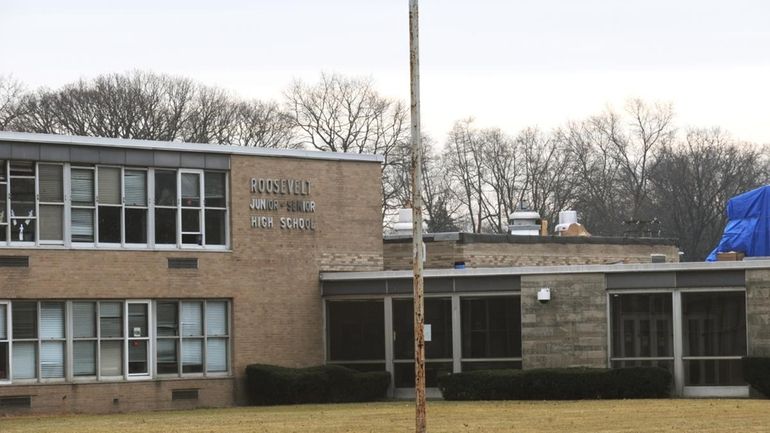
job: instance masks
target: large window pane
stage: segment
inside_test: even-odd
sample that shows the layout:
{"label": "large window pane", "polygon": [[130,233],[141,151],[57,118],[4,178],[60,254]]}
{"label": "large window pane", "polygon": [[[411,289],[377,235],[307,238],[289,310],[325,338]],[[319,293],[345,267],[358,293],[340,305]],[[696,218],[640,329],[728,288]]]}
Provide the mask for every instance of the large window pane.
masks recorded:
{"label": "large window pane", "polygon": [[100,167],[98,170],[98,195],[100,204],[112,204],[116,205],[121,204],[121,169],[112,167]]}
{"label": "large window pane", "polygon": [[73,374],[76,376],[92,376],[96,374],[96,341],[75,341],[73,344]]}
{"label": "large window pane", "polygon": [[7,340],[7,330],[6,326],[7,322],[7,304],[0,304],[0,340]]}
{"label": "large window pane", "polygon": [[182,336],[203,336],[202,304],[199,302],[183,302],[181,305],[181,322]]}
{"label": "large window pane", "polygon": [[37,328],[37,302],[14,302],[12,305],[12,323],[13,337],[15,340],[22,339],[35,339],[38,337]]}
{"label": "large window pane", "polygon": [[100,329],[102,338],[109,338],[122,337],[122,303],[116,302],[102,302],[100,305]]}
{"label": "large window pane", "polygon": [[184,207],[201,207],[200,194],[200,175],[192,173],[181,173],[182,199],[181,205]]}
{"label": "large window pane", "polygon": [[40,355],[41,361],[41,378],[60,378],[64,377],[64,342],[58,341],[50,341],[46,342],[42,342]]}
{"label": "large window pane", "polygon": [[147,206],[147,174],[145,171],[131,170],[125,170],[124,180],[125,182],[125,206]]}
{"label": "large window pane", "polygon": [[96,320],[95,303],[91,302],[75,302],[72,304],[73,324],[73,338],[91,338],[96,337]]}
{"label": "large window pane", "polygon": [[121,243],[121,220],[122,208],[115,206],[99,206],[99,243]]}
{"label": "large window pane", "polygon": [[71,233],[73,242],[94,242],[94,211],[91,209],[72,208],[71,211]]}
{"label": "large window pane", "polygon": [[39,194],[40,202],[63,203],[63,167],[60,165],[54,165],[40,164],[38,168],[39,184]]}
{"label": "large window pane", "polygon": [[746,329],[745,292],[703,292],[701,293],[682,293],[683,335],[683,356],[746,356]]}
{"label": "large window pane", "polygon": [[123,341],[101,341],[100,360],[100,371],[102,376],[118,376],[122,375],[122,349]]}
{"label": "large window pane", "polygon": [[36,354],[36,342],[15,342],[13,345],[13,379],[32,379],[37,377],[36,370],[37,363]]}
{"label": "large window pane", "polygon": [[671,293],[647,293],[645,294],[612,294],[611,302],[612,358],[653,357],[673,357],[673,336],[672,297]]}
{"label": "large window pane", "polygon": [[207,341],[207,350],[206,354],[207,364],[207,372],[227,372],[227,339],[223,339],[209,338]]}
{"label": "large window pane", "polygon": [[462,358],[490,358],[521,357],[521,331],[520,298],[516,296],[503,297],[461,298]]}
{"label": "large window pane", "polygon": [[43,302],[41,304],[40,317],[40,339],[62,339],[65,337],[64,328],[64,303],[57,303]]}
{"label": "large window pane", "polygon": [[204,180],[205,184],[205,207],[226,207],[226,174],[219,172],[205,172],[205,176]]}
{"label": "large window pane", "polygon": [[174,339],[157,339],[157,374],[169,374],[178,373],[177,345],[178,341]]}
{"label": "large window pane", "polygon": [[0,342],[0,380],[5,380],[9,378],[9,342]]}
{"label": "large window pane", "polygon": [[94,171],[90,169],[73,169],[71,171],[71,200],[73,206],[94,206]]}
{"label": "large window pane", "polygon": [[142,244],[147,243],[147,209],[141,209],[125,208],[125,243]]}
{"label": "large window pane", "polygon": [[148,337],[148,304],[132,304],[134,303],[128,305],[128,310],[129,314],[128,323],[130,333],[129,337]]}
{"label": "large window pane", "polygon": [[175,302],[159,302],[157,305],[157,336],[178,336],[178,314],[177,316],[178,304]]}
{"label": "large window pane", "polygon": [[215,210],[207,209],[205,212],[205,243],[208,245],[226,245],[226,210]]}
{"label": "large window pane", "polygon": [[129,374],[142,374],[148,372],[147,355],[147,340],[133,340],[129,342]]}
{"label": "large window pane", "polygon": [[35,201],[35,182],[34,178],[12,178],[10,183],[11,185],[10,191],[11,195],[11,217],[20,218],[34,217]]}
{"label": "large window pane", "polygon": [[43,205],[41,204],[39,208],[40,216],[40,241],[47,241],[45,240],[53,241],[57,240],[59,241],[63,240],[63,213],[64,207],[59,205]]}
{"label": "large window pane", "polygon": [[384,346],[385,342],[384,327],[384,308],[382,300],[368,300],[366,301],[331,301],[327,302],[329,342],[329,360],[334,361],[375,360],[384,359]]}
{"label": "large window pane", "polygon": [[158,206],[176,206],[176,202],[177,190],[176,185],[177,183],[175,171],[161,170],[155,170],[155,204]]}
{"label": "large window pane", "polygon": [[184,339],[182,342],[182,369],[183,373],[199,373],[203,371],[203,339]]}
{"label": "large window pane", "polygon": [[[425,342],[425,353],[427,359],[452,358],[451,299],[447,298],[438,299],[434,298],[427,298],[424,302],[424,320],[426,327],[430,326],[431,340]],[[414,328],[413,303],[411,299],[398,299],[393,301],[394,359],[414,359]]]}
{"label": "large window pane", "polygon": [[176,244],[176,235],[177,231],[176,216],[176,209],[156,208],[155,211],[155,240],[156,244]]}
{"label": "large window pane", "polygon": [[212,301],[207,302],[206,311],[207,333],[208,336],[223,336],[228,334],[227,329],[227,302]]}
{"label": "large window pane", "polygon": [[28,176],[35,177],[35,163],[28,161],[10,161],[10,176]]}

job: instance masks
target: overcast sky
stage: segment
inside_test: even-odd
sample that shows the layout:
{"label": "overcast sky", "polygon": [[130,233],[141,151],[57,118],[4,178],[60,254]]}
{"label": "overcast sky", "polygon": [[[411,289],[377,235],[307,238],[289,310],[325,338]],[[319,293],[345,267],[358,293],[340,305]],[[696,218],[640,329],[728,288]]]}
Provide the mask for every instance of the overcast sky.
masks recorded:
{"label": "overcast sky", "polygon": [[[480,126],[497,126],[513,134],[527,125],[548,129],[601,111],[608,105],[621,109],[626,98],[637,97],[674,103],[678,126],[723,126],[739,139],[770,143],[770,0],[646,0],[642,1],[584,0],[493,1],[421,0],[421,59],[423,128],[442,143],[453,121],[473,115]],[[56,87],[79,78],[138,69],[182,75],[231,90],[244,97],[278,99],[294,77],[314,81],[322,71],[371,76],[382,94],[406,100],[409,94],[408,67],[408,0],[304,0],[132,1],[0,0],[0,73],[9,74],[33,87],[42,85]]]}

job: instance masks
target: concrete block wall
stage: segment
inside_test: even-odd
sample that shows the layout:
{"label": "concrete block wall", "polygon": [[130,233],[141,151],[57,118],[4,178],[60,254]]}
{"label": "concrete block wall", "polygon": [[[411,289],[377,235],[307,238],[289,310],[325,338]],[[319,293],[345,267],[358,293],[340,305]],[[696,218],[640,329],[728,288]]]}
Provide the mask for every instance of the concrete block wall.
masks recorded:
{"label": "concrete block wall", "polygon": [[755,356],[766,357],[770,356],[770,270],[766,269],[746,270],[747,322],[747,331],[748,343],[747,352],[749,356]]}
{"label": "concrete block wall", "polygon": [[[524,369],[539,368],[582,367],[607,367],[607,317],[605,279],[603,274],[559,274],[557,275],[544,275],[522,276],[521,281],[522,345],[522,361]],[[544,304],[537,301],[537,291],[544,286],[550,288],[551,300]]]}

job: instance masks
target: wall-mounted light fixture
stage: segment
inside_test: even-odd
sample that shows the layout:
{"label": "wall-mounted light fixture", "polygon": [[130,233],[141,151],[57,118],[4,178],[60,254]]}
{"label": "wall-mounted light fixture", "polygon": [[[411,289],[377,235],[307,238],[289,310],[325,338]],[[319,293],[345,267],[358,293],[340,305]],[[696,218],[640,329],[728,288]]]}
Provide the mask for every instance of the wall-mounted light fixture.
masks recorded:
{"label": "wall-mounted light fixture", "polygon": [[550,288],[544,287],[545,288],[540,288],[538,292],[537,293],[537,299],[540,303],[544,304],[549,302],[551,298]]}

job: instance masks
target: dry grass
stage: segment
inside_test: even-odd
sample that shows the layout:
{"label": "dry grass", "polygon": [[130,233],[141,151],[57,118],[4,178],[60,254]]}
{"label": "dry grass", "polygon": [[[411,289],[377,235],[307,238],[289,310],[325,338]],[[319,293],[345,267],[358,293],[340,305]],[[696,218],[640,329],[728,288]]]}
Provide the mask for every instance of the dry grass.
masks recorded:
{"label": "dry grass", "polygon": [[[629,400],[625,401],[536,402],[429,402],[428,427],[431,432],[696,432],[770,432],[770,402],[766,400]],[[289,406],[254,408],[210,409],[168,412],[151,412],[90,416],[82,415],[0,418],[0,432],[54,432],[61,433],[124,432],[161,433],[184,432],[303,432],[413,432],[413,405],[409,402],[385,402],[387,403]]]}

